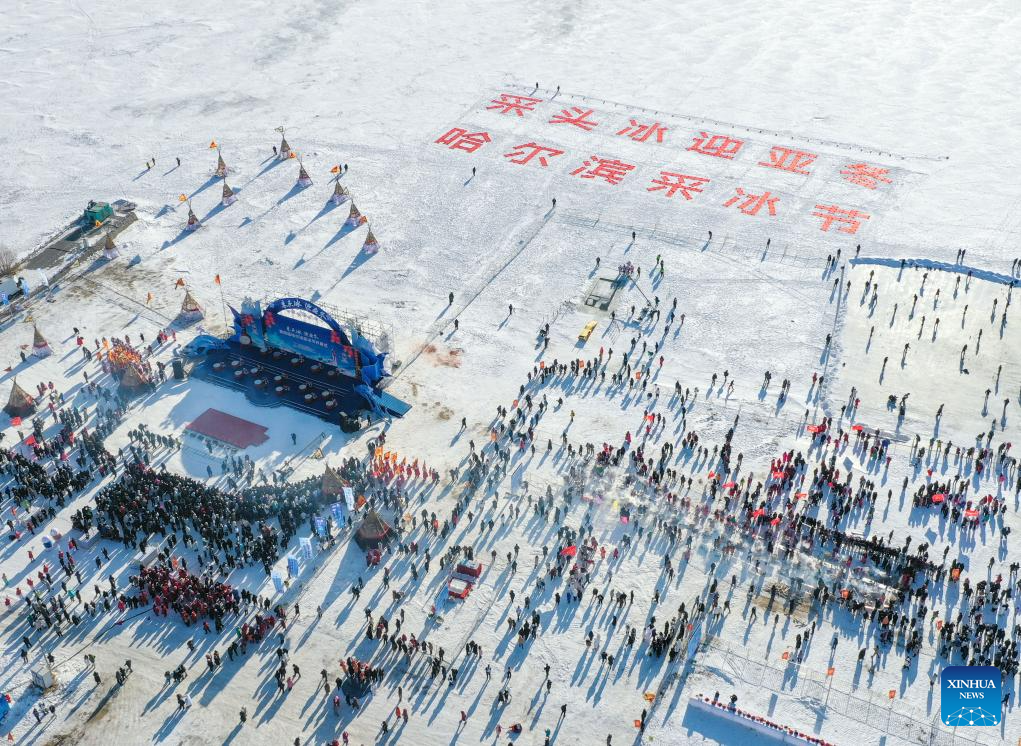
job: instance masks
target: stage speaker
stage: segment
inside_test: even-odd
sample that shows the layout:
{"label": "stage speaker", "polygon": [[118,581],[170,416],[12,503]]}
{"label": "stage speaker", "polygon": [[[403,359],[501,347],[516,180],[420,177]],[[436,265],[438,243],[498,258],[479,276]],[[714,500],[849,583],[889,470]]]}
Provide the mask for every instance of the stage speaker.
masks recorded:
{"label": "stage speaker", "polygon": [[348,433],[353,433],[359,431],[359,421],[357,417],[351,417],[341,412],[340,419],[340,427],[343,432]]}
{"label": "stage speaker", "polygon": [[185,374],[183,363],[180,359],[172,359],[173,374],[175,379],[178,380],[184,380]]}

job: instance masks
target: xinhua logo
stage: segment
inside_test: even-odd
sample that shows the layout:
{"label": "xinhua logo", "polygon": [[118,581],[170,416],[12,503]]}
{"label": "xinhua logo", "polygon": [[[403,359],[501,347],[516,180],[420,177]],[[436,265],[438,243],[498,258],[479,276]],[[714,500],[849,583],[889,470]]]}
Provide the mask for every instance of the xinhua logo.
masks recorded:
{"label": "xinhua logo", "polygon": [[978,726],[999,725],[1001,716],[1001,674],[999,669],[993,666],[950,666],[941,671],[941,721],[948,726]]}

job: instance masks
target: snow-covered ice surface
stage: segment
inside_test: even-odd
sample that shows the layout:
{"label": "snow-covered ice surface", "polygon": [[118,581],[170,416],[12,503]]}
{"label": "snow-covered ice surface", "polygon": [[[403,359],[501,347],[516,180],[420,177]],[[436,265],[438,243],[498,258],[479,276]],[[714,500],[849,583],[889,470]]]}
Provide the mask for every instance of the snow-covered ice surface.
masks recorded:
{"label": "snow-covered ice surface", "polygon": [[[995,444],[1015,440],[1021,399],[1016,318],[1000,328],[1021,226],[1015,54],[1021,26],[1014,4],[683,3],[661,2],[382,3],[378,2],[99,3],[42,1],[5,7],[0,32],[2,241],[24,256],[93,198],[136,201],[140,220],[119,236],[121,258],[87,267],[0,331],[0,398],[16,374],[28,388],[46,380],[92,412],[71,327],[87,337],[153,335],[178,313],[181,277],[206,307],[205,330],[223,331],[223,302],[295,295],[376,319],[392,331],[401,368],[388,390],[414,407],[387,429],[389,448],[440,469],[445,479],[414,506],[448,516],[458,493],[445,478],[488,433],[497,405],[510,406],[536,362],[621,354],[640,328],[584,306],[589,291],[626,261],[643,268],[638,284],[619,290],[612,307],[619,319],[654,295],[686,315],[684,324],[644,326],[666,359],[651,383],[667,425],[653,432],[649,452],[691,430],[716,445],[739,413],[734,449],[759,480],[782,449],[809,447],[804,424],[840,415],[853,385],[861,401],[854,420],[893,439],[891,467],[879,470],[849,448],[838,458],[875,482],[880,495],[871,525],[858,515],[846,530],[950,548],[974,583],[985,578],[990,557],[1005,566],[1019,558],[998,525],[966,537],[932,510],[910,506],[916,486],[958,470],[952,460],[909,465],[914,435],[970,445],[995,422]],[[396,673],[353,715],[337,717],[315,681],[342,656],[373,654],[361,623],[366,605],[386,614],[390,596],[347,538],[302,576],[301,615],[288,633],[291,655],[306,675],[287,696],[276,696],[269,647],[208,675],[202,658],[217,642],[200,634],[193,654],[183,644],[194,629],[152,614],[107,615],[32,647],[54,651],[59,687],[44,697],[57,711],[38,726],[30,711],[37,698],[18,654],[24,623],[17,606],[0,616],[5,645],[0,689],[13,693],[14,707],[0,727],[19,743],[326,743],[346,728],[353,743],[495,743],[497,725],[523,724],[518,743],[597,744],[749,743],[750,734],[686,708],[689,695],[737,693],[741,707],[838,744],[1015,743],[1021,735],[1013,701],[999,728],[935,729],[940,694],[930,691],[936,637],[929,622],[920,659],[907,670],[896,647],[873,673],[854,664],[865,639],[843,615],[786,614],[764,594],[745,604],[745,589],[762,568],[710,550],[721,528],[694,521],[695,551],[671,583],[662,576],[663,536],[597,568],[597,587],[635,593],[616,621],[606,604],[559,605],[535,589],[534,558],[556,544],[555,525],[537,520],[524,497],[562,488],[571,460],[558,441],[622,444],[625,431],[638,435],[646,402],[606,384],[546,386],[549,399],[566,398],[539,423],[537,454],[516,456],[500,489],[495,532],[464,521],[432,554],[458,543],[498,555],[477,591],[434,623],[426,615],[443,590],[442,570],[412,584],[407,558],[391,558],[397,585],[408,588],[405,628],[458,655],[469,638],[485,651],[449,689],[415,668],[403,682],[412,719],[380,739],[379,724],[398,705]],[[354,437],[299,413],[254,408],[238,394],[190,380],[137,402],[106,444],[115,451],[139,423],[174,435],[209,405],[268,425],[270,440],[250,453],[263,470],[295,466],[294,479],[321,474],[322,461],[307,457],[319,441],[328,460],[362,454],[382,423]],[[737,575],[731,610],[678,684],[678,665],[623,648],[611,625],[661,623],[703,590],[714,562],[723,588]],[[634,497],[618,478],[590,503],[595,535],[611,551],[631,529],[617,520],[618,504]],[[327,205],[336,163],[351,167],[342,179],[382,247],[372,258],[360,252],[368,228],[344,229],[350,205]],[[14,587],[52,558],[26,538],[0,552],[0,565]],[[518,649],[505,621],[526,593],[535,597],[545,625],[539,638]],[[313,178],[313,186],[295,189],[298,163],[271,159],[280,125]],[[220,144],[239,202],[221,209],[211,139]],[[768,582],[810,575],[808,556],[765,562]],[[819,204],[868,214],[854,235],[826,225]],[[972,490],[1009,499],[1003,526],[1019,529],[1012,481],[1000,487],[986,475]],[[203,479],[210,460],[188,449],[166,457],[168,468]],[[668,399],[676,382],[701,392],[684,429]],[[739,151],[709,155],[689,149],[703,132],[742,141]],[[31,320],[47,335],[55,355],[22,363],[17,353],[32,341]],[[695,178],[691,197],[654,188],[663,171]],[[819,627],[800,668],[781,658],[813,622]],[[126,577],[130,553],[109,542],[102,573]],[[856,164],[887,170],[873,190],[840,174]],[[621,662],[610,670],[584,641],[590,629]],[[590,171],[598,158],[624,163],[618,185]],[[163,672],[185,662],[193,673],[177,690],[164,686]],[[245,571],[230,581],[272,595],[262,573]],[[512,668],[512,703],[496,709],[497,680]],[[675,463],[701,494],[709,466]],[[51,525],[63,531],[92,491],[61,511]],[[105,682],[94,689],[82,652],[95,653]],[[515,154],[531,143],[547,147],[548,166]],[[125,687],[113,686],[113,671],[127,657],[135,670]],[[509,96],[534,98],[521,116],[498,107]],[[590,110],[594,128],[549,120]],[[196,706],[176,714],[175,691],[190,691]],[[885,403],[910,392],[903,422]],[[185,233],[187,196],[203,228]],[[552,340],[543,354],[534,333],[548,321]],[[666,128],[663,143],[636,130],[654,123]],[[517,544],[521,569],[513,576],[504,556]],[[576,336],[589,319],[599,324],[586,346]],[[368,583],[359,602],[348,591],[358,575]],[[565,523],[578,527],[587,509],[577,503]],[[651,711],[643,736],[632,725],[644,707]],[[778,405],[777,388],[791,379],[791,397]],[[475,152],[459,138],[485,132]],[[79,562],[91,574],[98,543]],[[5,446],[18,436],[4,416]],[[710,376],[736,380],[732,394]],[[769,190],[776,203],[746,201]],[[659,255],[666,272],[648,279]]]}

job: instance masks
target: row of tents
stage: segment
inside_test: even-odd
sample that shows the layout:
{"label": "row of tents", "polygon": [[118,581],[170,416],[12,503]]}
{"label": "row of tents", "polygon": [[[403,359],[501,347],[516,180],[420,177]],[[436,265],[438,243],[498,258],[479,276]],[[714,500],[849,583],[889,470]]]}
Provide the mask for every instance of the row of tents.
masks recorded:
{"label": "row of tents", "polygon": [[[349,227],[355,227],[367,222],[367,218],[359,211],[349,191],[343,186],[338,177],[335,181],[334,189],[329,199],[334,205],[339,205],[346,201],[351,200],[351,212],[344,224]],[[228,168],[217,146],[217,165],[214,173],[215,177],[222,179],[222,188],[221,205],[226,208],[237,201],[236,193],[227,181]],[[370,226],[361,251],[368,255],[372,255],[378,252],[379,246]],[[312,185],[312,178],[299,160],[299,170],[296,183],[298,187],[304,188]],[[185,230],[194,231],[201,227],[201,221],[194,212],[188,200],[188,216]],[[281,160],[295,157],[285,137],[283,138],[277,156]]]}

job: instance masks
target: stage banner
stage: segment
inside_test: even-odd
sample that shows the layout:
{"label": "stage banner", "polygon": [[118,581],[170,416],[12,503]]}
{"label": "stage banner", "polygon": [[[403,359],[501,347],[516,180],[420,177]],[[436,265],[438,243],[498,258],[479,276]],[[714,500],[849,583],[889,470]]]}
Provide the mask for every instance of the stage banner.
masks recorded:
{"label": "stage banner", "polygon": [[309,561],[313,559],[313,548],[311,538],[301,538],[299,541],[300,548],[305,559]]}
{"label": "stage banner", "polygon": [[[347,336],[339,325],[330,315],[310,301],[294,298],[284,298],[269,304],[262,316],[266,342],[271,346],[297,353],[340,368],[350,375],[354,374],[357,368],[356,353]],[[310,315],[327,325],[321,326],[283,315],[284,311],[299,311]]]}
{"label": "stage banner", "polygon": [[352,512],[355,510],[354,503],[354,494],[352,488],[348,487],[344,487],[343,490],[346,503],[348,511]]}
{"label": "stage banner", "polygon": [[282,593],[284,590],[284,579],[279,572],[273,571],[271,574],[272,581],[275,588],[278,593]]}
{"label": "stage banner", "polygon": [[327,532],[326,529],[326,522],[324,518],[316,516],[314,520],[315,532],[318,536],[325,536]]}
{"label": "stage banner", "polygon": [[338,502],[331,504],[331,513],[334,519],[340,527],[343,523],[343,505]]}
{"label": "stage banner", "polygon": [[300,566],[298,558],[292,555],[293,556],[288,556],[287,562],[287,566],[289,575],[293,576],[297,576],[300,572]]}

